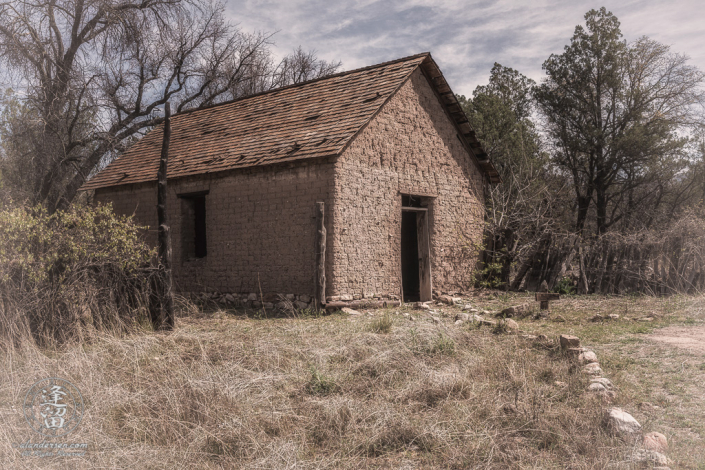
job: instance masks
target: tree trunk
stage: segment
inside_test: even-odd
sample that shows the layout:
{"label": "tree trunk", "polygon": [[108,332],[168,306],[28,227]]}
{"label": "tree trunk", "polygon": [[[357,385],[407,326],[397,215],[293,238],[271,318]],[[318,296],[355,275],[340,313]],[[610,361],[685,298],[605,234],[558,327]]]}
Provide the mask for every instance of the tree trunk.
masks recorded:
{"label": "tree trunk", "polygon": [[165,117],[163,138],[158,175],[157,196],[158,237],[159,277],[161,302],[156,329],[172,330],[174,326],[173,295],[172,289],[171,254],[170,232],[167,217],[167,165],[171,131],[170,116],[170,103],[165,103]]}

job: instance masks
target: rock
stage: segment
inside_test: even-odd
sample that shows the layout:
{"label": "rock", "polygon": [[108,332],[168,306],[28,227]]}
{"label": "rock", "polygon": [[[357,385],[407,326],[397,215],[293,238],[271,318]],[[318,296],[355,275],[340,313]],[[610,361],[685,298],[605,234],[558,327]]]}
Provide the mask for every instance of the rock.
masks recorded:
{"label": "rock", "polygon": [[263,305],[264,308],[267,309],[273,309],[274,307],[274,303],[270,302],[265,302]]}
{"label": "rock", "polygon": [[459,319],[457,320],[456,320],[454,324],[457,326],[461,326],[464,322],[463,320]]}
{"label": "rock", "polygon": [[458,297],[451,297],[453,304],[456,304],[462,302],[462,298]]}
{"label": "rock", "polygon": [[298,309],[304,309],[308,308],[308,303],[303,302],[299,300],[293,302],[294,307]]}
{"label": "rock", "polygon": [[614,389],[614,387],[612,383],[609,379],[602,377],[597,377],[599,378],[594,378],[590,380],[591,384],[595,383],[600,384],[608,390],[610,390]]}
{"label": "rock", "polygon": [[504,322],[505,326],[510,330],[518,330],[519,328],[519,326],[517,322],[511,319],[505,319]]}
{"label": "rock", "polygon": [[639,463],[644,463],[653,465],[664,466],[668,465],[668,458],[663,454],[659,452],[645,449],[637,449],[632,455],[632,461]]}
{"label": "rock", "polygon": [[340,297],[340,301],[351,301],[353,300],[353,296],[350,294],[341,294]]}
{"label": "rock", "polygon": [[249,295],[248,293],[247,300],[250,301],[254,301],[258,300],[258,297],[256,293],[250,293]]}
{"label": "rock", "polygon": [[565,352],[569,357],[578,359],[577,358],[584,352],[588,350],[587,349],[580,347],[576,348],[568,348]]}
{"label": "rock", "polygon": [[560,341],[560,345],[562,350],[566,350],[570,348],[576,348],[580,347],[580,341],[578,337],[569,335],[560,335],[559,339]]}
{"label": "rock", "polygon": [[441,295],[438,297],[438,301],[445,304],[449,305],[453,305],[454,302],[453,301],[451,297],[447,295]]}
{"label": "rock", "polygon": [[578,360],[580,364],[586,364],[598,362],[598,359],[596,355],[593,351],[588,351],[581,352],[578,356]]}
{"label": "rock", "polygon": [[479,310],[475,308],[472,308],[468,310],[470,314],[471,313],[478,313],[479,311]]}
{"label": "rock", "polygon": [[431,307],[425,303],[417,302],[414,305],[415,310],[416,309],[425,310],[431,310]]}
{"label": "rock", "polygon": [[409,313],[405,312],[403,312],[402,315],[406,317],[409,317],[410,315]]}
{"label": "rock", "polygon": [[559,315],[557,315],[551,319],[551,321],[556,322],[566,322],[566,320],[563,316]]}
{"label": "rock", "polygon": [[231,304],[235,303],[235,299],[233,295],[231,294],[226,294],[225,297],[225,301],[230,304]]}
{"label": "rock", "polygon": [[528,314],[531,309],[531,304],[527,303],[507,308],[501,311],[497,316],[503,316],[508,318],[518,316],[524,316]]}
{"label": "rock", "polygon": [[539,288],[539,292],[548,292],[549,290],[549,288],[546,280],[543,280]]}
{"label": "rock", "polygon": [[604,320],[604,318],[602,315],[598,314],[596,314],[589,320],[592,322],[600,322]]}
{"label": "rock", "polygon": [[287,302],[285,302],[281,301],[283,302],[278,302],[275,306],[278,310],[282,310],[282,311],[286,310],[288,306]]}
{"label": "rock", "polygon": [[344,306],[341,310],[342,312],[347,314],[350,315],[359,315],[362,314],[358,311],[351,308],[345,307]]}
{"label": "rock", "polygon": [[637,433],[641,430],[641,426],[635,418],[620,408],[611,408],[605,411],[603,423],[607,429],[616,434],[621,435],[629,435]]}
{"label": "rock", "polygon": [[456,322],[458,320],[467,321],[471,318],[470,317],[468,313],[459,313],[457,314],[456,314],[455,318]]}
{"label": "rock", "polygon": [[585,374],[592,375],[598,375],[602,373],[602,370],[599,364],[600,363],[595,362],[594,363],[590,363],[586,365],[582,368],[582,372]]}
{"label": "rock", "polygon": [[609,314],[607,317],[611,320],[618,320],[620,317],[620,315],[616,314]]}
{"label": "rock", "polygon": [[496,326],[497,323],[495,321],[491,320],[484,319],[483,317],[474,314],[472,317],[472,321],[480,324],[481,325],[492,326],[492,327]]}
{"label": "rock", "polygon": [[567,383],[560,381],[556,381],[555,380],[554,385],[561,387],[566,387],[567,385]]}
{"label": "rock", "polygon": [[489,315],[491,312],[487,310],[484,310],[480,313],[483,315]]}
{"label": "rock", "polygon": [[653,322],[654,320],[654,318],[652,317],[641,317],[643,318],[638,318],[637,321],[644,322]]}
{"label": "rock", "polygon": [[363,294],[363,298],[366,299],[371,299],[375,297],[375,294],[372,292],[364,292]]}
{"label": "rock", "polygon": [[603,384],[595,382],[596,383],[591,383],[588,387],[588,391],[593,392],[603,392],[607,391],[607,389]]}
{"label": "rock", "polygon": [[529,341],[533,341],[538,339],[538,336],[529,334],[525,334],[520,336],[523,338]]}
{"label": "rock", "polygon": [[537,341],[543,342],[548,341],[548,337],[544,334],[540,334],[538,335],[537,336]]}
{"label": "rock", "polygon": [[668,444],[666,436],[658,432],[651,432],[644,435],[643,440],[643,447],[647,450],[663,453],[667,452],[668,448]]}
{"label": "rock", "polygon": [[432,321],[435,323],[439,323],[441,322],[440,318],[439,318],[435,316],[431,316]]}
{"label": "rock", "polygon": [[[326,298],[327,302],[336,302],[341,300],[341,297],[339,296],[327,296]],[[287,299],[289,294],[288,295],[287,293]],[[292,295],[293,298],[293,294],[290,295]]]}
{"label": "rock", "polygon": [[298,300],[307,304],[310,303],[311,299],[312,298],[308,295],[302,294],[304,295],[299,295],[299,296]]}
{"label": "rock", "polygon": [[473,308],[471,304],[465,304],[463,308],[463,310],[471,310]]}

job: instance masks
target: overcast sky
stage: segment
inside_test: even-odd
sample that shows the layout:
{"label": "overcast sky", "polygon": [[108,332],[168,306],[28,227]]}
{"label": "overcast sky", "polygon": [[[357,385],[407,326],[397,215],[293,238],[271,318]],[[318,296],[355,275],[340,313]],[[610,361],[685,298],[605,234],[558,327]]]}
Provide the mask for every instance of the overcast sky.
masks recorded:
{"label": "overcast sky", "polygon": [[246,31],[278,31],[274,37],[276,54],[282,55],[301,45],[305,50],[315,49],[321,58],[342,61],[344,71],[426,51],[430,51],[456,93],[470,95],[476,86],[487,82],[494,61],[513,68],[538,81],[542,76],[541,64],[552,53],[560,53],[571,37],[577,24],[582,24],[587,10],[604,6],[618,17],[624,37],[629,41],[645,35],[670,46],[672,51],[688,55],[694,65],[705,71],[705,0],[623,0],[590,4],[582,1],[536,0],[463,1],[459,0],[370,0],[348,1],[320,0],[229,0],[227,6],[228,17]]}

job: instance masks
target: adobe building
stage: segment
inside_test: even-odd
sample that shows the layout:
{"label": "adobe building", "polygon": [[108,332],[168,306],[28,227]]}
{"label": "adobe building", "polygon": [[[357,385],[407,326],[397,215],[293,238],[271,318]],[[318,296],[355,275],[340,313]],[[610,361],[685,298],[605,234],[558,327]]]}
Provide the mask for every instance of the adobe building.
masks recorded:
{"label": "adobe building", "polygon": [[[175,288],[182,293],[211,292],[230,293],[229,300],[275,302],[281,293],[301,306],[321,294],[329,302],[365,299],[430,300],[433,292],[462,292],[470,286],[478,255],[476,247],[482,242],[485,185],[498,182],[500,177],[478,143],[462,109],[429,52],[393,61],[337,74],[173,116],[168,168],[168,222],[171,228]],[[84,185],[83,190],[93,190],[95,202],[112,203],[116,213],[133,214],[138,224],[149,226],[147,240],[156,245],[156,182],[163,132],[160,125]],[[323,203],[324,244],[317,230],[317,203]],[[326,280],[316,293],[319,276]],[[317,269],[317,256],[326,259]]]}

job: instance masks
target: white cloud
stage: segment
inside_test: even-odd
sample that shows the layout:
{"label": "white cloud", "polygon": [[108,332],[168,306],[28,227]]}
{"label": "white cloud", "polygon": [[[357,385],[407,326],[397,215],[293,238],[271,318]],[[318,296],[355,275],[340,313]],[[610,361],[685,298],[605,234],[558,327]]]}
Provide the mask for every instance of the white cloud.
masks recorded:
{"label": "white cloud", "polygon": [[[560,53],[571,37],[576,25],[582,23],[584,13],[591,7],[580,1],[538,0],[529,2],[518,0],[476,0],[466,1],[444,0],[367,0],[336,2],[321,0],[231,0],[227,5],[228,17],[246,30],[279,31],[274,37],[276,54],[283,55],[299,45],[317,51],[320,57],[330,60],[342,60],[345,69],[351,69],[430,50],[456,93],[469,95],[477,85],[485,83],[494,61],[512,67],[537,80],[542,77],[541,64],[552,53]],[[692,64],[705,71],[705,29],[701,26],[705,15],[705,3],[700,0],[665,1],[661,0],[613,0],[613,4],[604,5],[620,19],[625,39],[633,40],[643,35],[672,46],[672,50],[690,56]]]}

